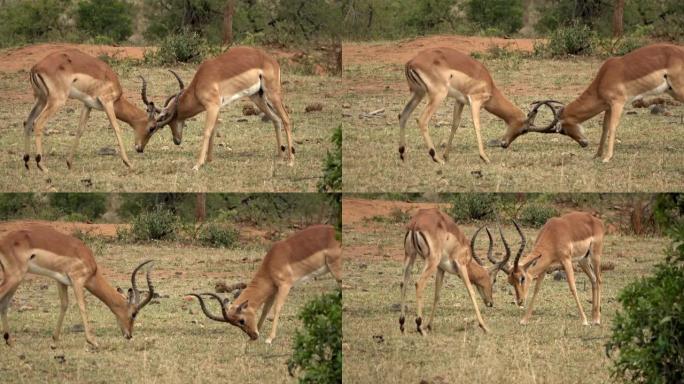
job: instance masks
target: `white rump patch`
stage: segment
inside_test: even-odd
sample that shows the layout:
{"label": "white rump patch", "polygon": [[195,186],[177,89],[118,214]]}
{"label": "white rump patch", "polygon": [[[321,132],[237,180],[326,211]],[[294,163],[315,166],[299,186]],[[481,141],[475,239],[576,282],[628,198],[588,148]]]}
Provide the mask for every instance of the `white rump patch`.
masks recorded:
{"label": "white rump patch", "polygon": [[225,106],[243,97],[249,96],[253,95],[258,92],[261,87],[261,82],[258,82],[253,85],[228,97],[221,96],[221,106]]}

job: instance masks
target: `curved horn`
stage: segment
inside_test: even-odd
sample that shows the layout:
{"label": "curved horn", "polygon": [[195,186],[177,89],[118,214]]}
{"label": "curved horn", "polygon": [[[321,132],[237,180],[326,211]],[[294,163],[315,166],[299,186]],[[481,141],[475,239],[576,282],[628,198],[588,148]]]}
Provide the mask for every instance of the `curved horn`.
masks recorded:
{"label": "curved horn", "polygon": [[[473,235],[470,243],[471,253],[473,258],[479,265],[484,266],[482,261],[478,256],[475,251],[475,245],[476,239],[481,230],[485,227],[484,224],[483,226],[479,227]],[[491,237],[490,235],[490,244],[489,251],[487,252],[491,252],[492,248]]]}
{"label": "curved horn", "polygon": [[[531,103],[532,109],[528,114],[527,118],[529,125],[524,132],[551,133],[560,133],[557,124],[560,119],[560,115],[563,109],[564,104],[555,100],[542,100]],[[538,127],[533,124],[539,109],[542,106],[547,106],[551,110],[554,115],[553,121],[548,125],[544,127]],[[551,104],[557,104],[559,107],[555,107]]]}
{"label": "curved horn", "polygon": [[521,238],[521,244],[516,256],[514,260],[514,269],[516,270],[519,268],[518,263],[526,245],[526,240],[524,235],[519,226],[515,220],[513,220],[513,223],[515,227]]}
{"label": "curved horn", "polygon": [[146,275],[146,280],[148,287],[148,294],[142,302],[140,302],[140,294],[138,288],[137,289],[136,277],[141,268],[153,262],[153,260],[147,260],[134,269],[131,277],[131,281],[133,293],[134,302],[132,303],[136,305],[136,311],[140,311],[144,307],[151,301],[154,295],[154,288],[151,280],[150,273],[151,268],[147,270]]}
{"label": "curved horn", "polygon": [[185,87],[183,82],[179,75],[174,71],[169,69],[169,70],[176,78],[179,84],[180,91],[182,91]]}
{"label": "curved horn", "polygon": [[[221,322],[228,322],[226,317],[225,309],[222,310],[223,315],[224,313],[224,318],[219,317],[214,315],[209,312],[203,299],[200,295],[200,294],[191,293],[186,295],[190,296],[194,296],[199,300],[200,306],[204,314],[209,318],[216,321]],[[221,300],[217,296],[217,298],[221,304],[222,309],[223,308],[223,304]]]}
{"label": "curved horn", "polygon": [[147,94],[147,83],[144,77],[140,75],[141,76],[137,76],[142,80],[142,85],[141,94],[142,100],[146,106],[149,106],[150,102],[148,101]]}
{"label": "curved horn", "polygon": [[511,255],[510,247],[506,240],[501,227],[497,223],[498,230],[504,246],[505,251],[505,255],[501,261],[498,261],[489,255],[488,256],[489,261],[493,264],[489,272],[491,280],[495,281],[496,276],[500,270],[503,270],[506,274],[510,274],[510,269],[507,265]]}

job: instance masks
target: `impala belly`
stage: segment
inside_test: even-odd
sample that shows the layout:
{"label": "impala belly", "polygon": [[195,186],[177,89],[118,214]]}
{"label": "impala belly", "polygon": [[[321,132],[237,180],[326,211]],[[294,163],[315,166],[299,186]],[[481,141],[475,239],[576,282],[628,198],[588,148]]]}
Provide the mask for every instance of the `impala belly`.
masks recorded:
{"label": "impala belly", "polygon": [[450,71],[448,79],[448,96],[456,99],[459,103],[464,104],[470,104],[470,101],[467,95],[465,95],[460,89],[469,89],[468,84],[471,80],[468,76],[460,72],[456,71]]}
{"label": "impala belly", "polygon": [[[671,87],[665,76],[665,72],[661,71],[640,79],[635,80],[627,85],[628,90],[630,87],[639,93],[628,100],[630,102],[643,99],[645,97],[658,95],[666,92]],[[657,86],[653,87],[654,83]]]}
{"label": "impala belly", "polygon": [[583,240],[572,242],[570,243],[571,253],[571,257],[573,260],[581,258],[586,256],[588,252],[593,241],[593,236]]}
{"label": "impala belly", "polygon": [[63,263],[68,263],[73,262],[74,258],[64,257],[48,251],[40,249],[31,249],[27,255],[28,261],[27,260],[28,272],[30,273],[51,278],[63,284],[70,286],[72,285],[70,278],[64,273],[54,270],[56,266],[63,265]]}
{"label": "impala belly", "polygon": [[327,250],[322,250],[317,252],[303,260],[290,266],[291,269],[294,276],[294,284],[298,285],[321,275],[327,272],[328,268],[325,259]]}
{"label": "impala belly", "polygon": [[253,69],[234,77],[220,83],[219,87],[221,95],[221,105],[224,106],[230,104],[238,99],[256,94],[261,89],[262,85],[260,77],[261,73],[261,69]]}
{"label": "impala belly", "polygon": [[76,99],[82,102],[89,107],[98,110],[103,110],[103,106],[97,98],[91,96],[91,94],[101,92],[95,92],[97,87],[97,80],[94,79],[86,75],[78,74],[80,75],[75,75],[69,86],[69,98]]}

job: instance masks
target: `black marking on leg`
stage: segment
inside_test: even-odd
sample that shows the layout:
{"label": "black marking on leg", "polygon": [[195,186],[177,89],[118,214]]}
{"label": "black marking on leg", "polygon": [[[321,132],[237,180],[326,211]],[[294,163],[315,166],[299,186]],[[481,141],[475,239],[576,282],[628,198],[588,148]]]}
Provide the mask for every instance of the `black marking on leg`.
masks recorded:
{"label": "black marking on leg", "polygon": [[72,165],[70,161],[68,159],[66,162],[68,169],[71,169],[72,167]]}
{"label": "black marking on leg", "polygon": [[402,315],[399,319],[400,329],[402,333],[404,333],[404,329],[405,317],[403,316]]}
{"label": "black marking on leg", "polygon": [[400,289],[403,289],[404,285],[404,284],[402,281],[400,284]]}
{"label": "black marking on leg", "polygon": [[27,154],[26,153],[23,157],[24,164],[27,170],[28,168],[29,170],[29,164],[30,156]]}
{"label": "black marking on leg", "polygon": [[10,337],[8,332],[5,332],[4,335],[4,340],[7,342],[5,343],[9,343],[9,337]]}
{"label": "black marking on leg", "polygon": [[35,157],[35,160],[37,164],[39,164],[42,158],[41,154],[37,154]]}
{"label": "black marking on leg", "polygon": [[401,160],[403,161],[405,160],[404,155],[405,151],[405,147],[403,145],[399,147],[399,152]]}
{"label": "black marking on leg", "polygon": [[283,151],[283,153],[286,149],[287,148],[283,145],[280,146],[281,151]]}
{"label": "black marking on leg", "polygon": [[294,156],[295,152],[295,148],[293,147],[291,147],[291,152]]}
{"label": "black marking on leg", "polygon": [[428,323],[427,330],[432,331],[432,327],[430,323],[429,325]]}
{"label": "black marking on leg", "polygon": [[433,161],[437,162],[435,155],[436,155],[434,148],[430,148],[429,153],[429,154],[433,160]]}
{"label": "black marking on leg", "polygon": [[421,328],[422,320],[422,318],[421,317],[417,317],[415,321],[416,322],[417,330],[417,331],[422,334],[423,332]]}

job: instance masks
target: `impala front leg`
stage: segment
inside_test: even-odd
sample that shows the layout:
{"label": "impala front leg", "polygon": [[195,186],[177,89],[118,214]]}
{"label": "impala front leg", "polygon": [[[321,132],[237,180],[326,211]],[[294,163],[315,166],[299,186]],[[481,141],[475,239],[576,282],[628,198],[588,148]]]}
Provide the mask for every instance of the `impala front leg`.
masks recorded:
{"label": "impala front leg", "polygon": [[278,287],[278,291],[275,295],[275,300],[274,317],[271,331],[269,337],[264,341],[268,344],[271,344],[276,335],[277,327],[281,310],[283,306],[290,289],[292,287],[288,285],[283,285]]}
{"label": "impala front leg", "polygon": [[53,339],[56,343],[59,340],[65,315],[68,308],[68,297],[67,286],[63,284],[59,283],[57,285],[60,302],[60,311],[56,327],[53,335]]}
{"label": "impala front leg", "polygon": [[460,275],[463,281],[466,286],[469,296],[474,307],[479,326],[485,333],[489,333],[490,331],[485,324],[480,312],[479,307],[476,300],[474,291],[472,286],[470,282],[469,276],[466,265],[461,264],[456,262],[458,269]]}
{"label": "impala front leg", "polygon": [[438,258],[433,256],[427,258],[427,262],[423,271],[416,284],[417,317],[415,321],[416,323],[417,330],[421,335],[425,336],[426,334],[423,329],[422,324],[423,295],[423,293],[428,279],[434,274],[437,269],[439,262]]}
{"label": "impala front leg", "polygon": [[471,111],[473,123],[476,135],[478,146],[479,155],[482,160],[486,163],[490,163],[490,161],[484,150],[484,146],[482,141],[480,121],[480,109],[483,103],[478,99],[476,99],[469,97]]}
{"label": "impala front leg", "polygon": [[98,98],[98,99],[102,105],[116,136],[120,151],[120,155],[124,163],[129,169],[133,168],[131,163],[127,156],[127,155],[121,135],[121,131],[116,117],[114,107],[112,102],[106,102],[101,99],[103,98]]}
{"label": "impala front leg", "polygon": [[196,172],[202,166],[206,163],[207,155],[211,141],[217,121],[219,113],[219,106],[213,105],[206,109],[206,117],[204,134],[202,147],[200,153],[198,160],[196,164],[193,168]]}
{"label": "impala front leg", "polygon": [[82,283],[74,282],[73,287],[74,295],[76,299],[79,309],[82,318],[85,336],[87,343],[93,347],[98,349],[98,344],[95,339],[92,333],[88,320],[85,302],[85,298],[84,287]]}
{"label": "impala front leg", "polygon": [[610,117],[608,123],[608,134],[607,139],[608,143],[607,150],[602,159],[602,163],[607,163],[613,158],[615,140],[617,127],[618,127],[623,110],[624,106],[624,102],[616,102],[611,104],[610,109]]}
{"label": "impala front leg", "polygon": [[85,129],[86,124],[90,116],[91,108],[85,105],[84,104],[82,111],[77,132],[76,131],[76,136],[73,143],[71,151],[68,156],[67,161],[67,168],[71,169],[76,152],[78,148],[80,139]]}

